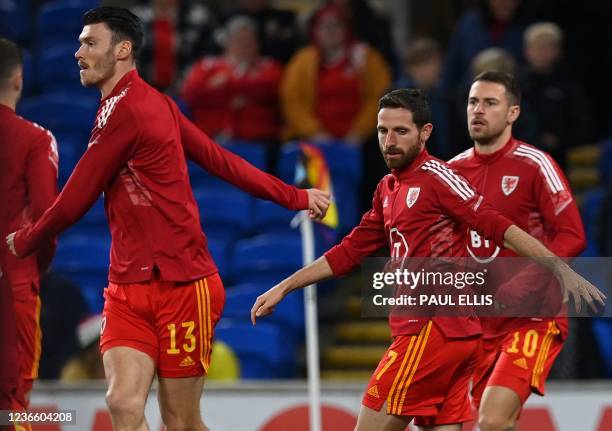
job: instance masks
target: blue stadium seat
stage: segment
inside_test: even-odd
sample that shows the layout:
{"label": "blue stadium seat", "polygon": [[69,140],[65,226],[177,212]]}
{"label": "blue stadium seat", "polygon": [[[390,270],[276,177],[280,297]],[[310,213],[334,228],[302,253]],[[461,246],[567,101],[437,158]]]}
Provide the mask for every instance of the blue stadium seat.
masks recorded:
{"label": "blue stadium seat", "polygon": [[231,268],[228,264],[229,257],[234,244],[233,241],[221,238],[216,238],[207,238],[208,244],[208,248],[219,271],[222,280],[230,279],[231,274]]}
{"label": "blue stadium seat", "polygon": [[[224,317],[228,317],[240,322],[246,322],[250,321],[250,310],[255,301],[258,296],[273,286],[267,283],[243,283],[245,284],[236,285],[226,290],[226,301],[223,313]],[[273,314],[265,317],[264,321],[270,323],[277,323],[282,327],[290,329],[293,335],[301,339],[301,333],[304,328],[304,309],[303,292],[299,291],[288,295],[281,303],[276,306]]]}
{"label": "blue stadium seat", "polygon": [[601,255],[598,244],[599,234],[598,230],[601,223],[601,214],[603,202],[605,195],[605,190],[602,188],[598,188],[587,192],[583,198],[580,210],[585,228],[587,243],[587,248],[581,255],[581,257],[595,257]]}
{"label": "blue stadium seat", "polygon": [[[362,155],[360,149],[340,142],[331,142],[325,145],[317,145],[324,153],[331,174],[334,193],[338,208],[340,227],[340,232],[346,232],[358,223],[360,217],[358,192],[362,177]],[[279,175],[285,182],[294,183],[296,165],[300,152],[299,143],[293,143],[285,144],[281,150],[279,165]]]}
{"label": "blue stadium seat", "polygon": [[612,188],[612,137],[600,143],[601,148],[601,152],[600,156],[599,167],[601,177],[602,185]]}
{"label": "blue stadium seat", "polygon": [[32,19],[34,2],[26,0],[0,1],[0,37],[8,38],[21,46],[30,46],[32,35]]}
{"label": "blue stadium seat", "polygon": [[41,53],[47,48],[68,42],[77,43],[79,34],[80,34],[83,26],[82,21],[83,14],[89,9],[96,6],[97,2],[91,1],[65,0],[67,1],[56,1],[43,3],[40,9],[37,22],[38,38],[39,48],[41,48]]}
{"label": "blue stadium seat", "polygon": [[79,235],[71,235],[60,238],[53,266],[54,270],[63,274],[78,284],[89,303],[90,311],[100,311],[103,300],[102,294],[103,288],[107,286],[109,262],[110,238]]}
{"label": "blue stadium seat", "polygon": [[224,240],[235,240],[249,231],[252,227],[254,199],[249,195],[234,188],[224,187],[222,188],[199,188],[194,190],[194,197],[198,205],[200,212],[201,222],[207,237]]}
{"label": "blue stadium seat", "polygon": [[249,323],[234,322],[228,319],[222,319],[215,329],[216,339],[223,341],[232,348],[240,360],[241,378],[250,379],[264,379],[290,377],[294,368],[294,351],[290,352],[286,349],[281,328],[272,324],[261,322],[254,326]]}
{"label": "blue stadium seat", "polygon": [[263,282],[275,284],[288,276],[302,266],[302,254],[300,237],[296,235],[268,234],[270,235],[261,235],[251,238],[237,241],[231,261],[232,269],[232,280],[236,283]]}
{"label": "blue stadium seat", "polygon": [[78,160],[87,148],[87,144],[96,114],[98,103],[97,99],[86,97],[80,97],[72,95],[47,95],[24,99],[17,107],[17,112],[27,119],[35,122],[50,130],[55,135],[58,145],[60,160],[59,166],[61,185],[65,182]]}
{"label": "blue stadium seat", "polygon": [[24,97],[27,97],[31,95],[36,92],[37,86],[36,73],[35,62],[33,57],[29,51],[23,51],[23,81],[24,85],[23,92]]}
{"label": "blue stadium seat", "polygon": [[[261,144],[253,143],[248,143],[244,141],[228,141],[221,146],[226,149],[234,153],[243,158],[256,167],[262,170],[266,171],[266,155],[265,148]],[[205,187],[219,188],[224,187],[234,187],[234,186],[203,169],[191,161],[188,163],[190,178],[192,186],[196,188]]]}
{"label": "blue stadium seat", "polygon": [[299,230],[290,226],[291,220],[297,215],[297,211],[291,211],[272,202],[258,199],[255,199],[253,228],[255,232],[259,234],[268,233],[292,234]]}
{"label": "blue stadium seat", "polygon": [[99,98],[99,91],[94,88],[86,88],[81,85],[80,80],[80,70],[74,55],[78,47],[77,42],[53,46],[45,49],[37,55],[37,60],[36,64],[37,68],[36,74],[41,92],[46,93],[55,93],[84,96],[88,96],[94,98]]}

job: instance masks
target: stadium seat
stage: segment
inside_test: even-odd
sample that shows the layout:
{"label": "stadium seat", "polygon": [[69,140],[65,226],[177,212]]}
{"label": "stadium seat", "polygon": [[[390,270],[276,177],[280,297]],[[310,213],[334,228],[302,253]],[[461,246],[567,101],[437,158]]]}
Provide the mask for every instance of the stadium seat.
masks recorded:
{"label": "stadium seat", "polygon": [[94,88],[86,88],[81,85],[78,63],[74,56],[75,53],[78,48],[78,43],[71,43],[53,46],[42,50],[37,56],[37,69],[36,74],[38,81],[40,91],[44,93],[54,93],[74,95],[87,96],[94,98],[99,98],[99,91]]}
{"label": "stadium seat", "polygon": [[581,255],[581,257],[595,257],[601,255],[598,242],[599,236],[599,231],[601,223],[601,213],[605,192],[603,188],[597,188],[586,193],[582,202],[580,209],[584,224],[587,241],[587,248]]}
{"label": "stadium seat", "polygon": [[60,184],[64,183],[80,157],[86,149],[89,136],[95,117],[98,103],[96,99],[71,95],[44,95],[26,99],[17,105],[17,112],[27,119],[35,122],[50,130],[56,137],[60,159],[59,167],[60,171]]}
{"label": "stadium seat", "polygon": [[77,283],[89,304],[90,310],[94,312],[100,311],[103,299],[102,294],[103,288],[107,285],[109,264],[110,237],[98,237],[79,235],[63,236],[59,241],[55,258],[53,262],[53,269]]}
{"label": "stadium seat", "polygon": [[292,219],[297,215],[297,211],[291,211],[272,202],[258,199],[255,199],[254,211],[253,230],[258,234],[270,233],[281,234],[293,234],[299,230],[290,226]]}
{"label": "stadium seat", "polygon": [[[266,171],[266,154],[265,149],[261,144],[253,143],[248,143],[244,141],[228,141],[221,146],[226,149],[234,153],[243,158],[256,167],[262,170]],[[213,187],[211,188],[235,187],[231,184],[213,175],[192,162],[189,162],[188,164],[191,183],[194,188]]]}
{"label": "stadium seat", "polygon": [[38,45],[42,53],[45,49],[68,42],[77,43],[79,35],[82,29],[82,18],[84,13],[91,8],[97,6],[98,1],[70,0],[64,1],[56,1],[43,3],[40,9],[37,22],[38,38]]}
{"label": "stadium seat", "polygon": [[214,238],[207,238],[208,244],[208,248],[220,273],[222,280],[230,279],[231,273],[230,275],[231,268],[228,264],[228,260],[234,243],[226,239],[212,237]]}
{"label": "stadium seat", "polygon": [[21,46],[30,46],[32,34],[32,30],[33,1],[21,0],[19,1],[15,0],[13,1],[0,1],[0,37],[8,38]]}
{"label": "stadium seat", "polygon": [[229,319],[222,319],[215,329],[216,339],[224,342],[232,348],[240,360],[241,378],[246,379],[264,379],[290,377],[294,366],[294,352],[286,349],[281,329],[273,324],[261,322],[254,326],[249,323],[234,322]]}
{"label": "stadium seat", "polygon": [[[223,314],[226,317],[231,318],[239,322],[250,322],[250,311],[257,297],[273,286],[267,283],[245,283],[233,286],[226,291],[226,301]],[[275,308],[274,313],[266,317],[264,321],[270,323],[277,323],[282,327],[289,329],[295,337],[301,338],[301,334],[304,328],[304,308],[303,293],[300,291],[289,295],[279,304]]]}
{"label": "stadium seat", "polygon": [[[340,227],[340,232],[346,232],[359,222],[359,209],[358,190],[362,177],[362,157],[360,149],[340,142],[330,142],[328,145],[317,145],[324,153],[331,174],[334,193],[338,208]],[[295,142],[286,144],[282,147],[279,164],[279,175],[285,182],[294,183],[296,165],[300,152],[299,143]]]}
{"label": "stadium seat", "polygon": [[601,152],[599,162],[599,166],[601,181],[604,186],[612,187],[612,137],[601,142]]}
{"label": "stadium seat", "polygon": [[35,65],[34,59],[30,52],[26,51],[23,51],[23,82],[24,86],[23,91],[23,96],[27,97],[31,95],[36,92],[37,85]]}
{"label": "stadium seat", "polygon": [[302,254],[300,237],[296,235],[268,234],[270,235],[261,235],[251,238],[237,241],[231,261],[232,269],[232,279],[235,283],[262,282],[275,284],[288,276],[302,266]]}
{"label": "stadium seat", "polygon": [[194,197],[198,205],[200,212],[201,222],[207,237],[228,241],[235,240],[249,231],[252,226],[254,199],[249,195],[234,188],[226,187],[220,188],[199,188],[194,190]]}

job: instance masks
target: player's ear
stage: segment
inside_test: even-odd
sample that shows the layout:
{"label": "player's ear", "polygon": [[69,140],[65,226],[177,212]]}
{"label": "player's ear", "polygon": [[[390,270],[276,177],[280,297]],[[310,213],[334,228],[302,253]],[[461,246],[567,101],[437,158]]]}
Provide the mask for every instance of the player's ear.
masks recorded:
{"label": "player's ear", "polygon": [[12,77],[11,78],[11,85],[14,91],[19,92],[23,91],[22,90],[23,84],[23,70],[20,68],[14,72]]}
{"label": "player's ear", "polygon": [[131,42],[126,40],[119,42],[116,49],[116,56],[118,60],[127,60],[131,56],[133,47]]}
{"label": "player's ear", "polygon": [[428,140],[431,135],[433,128],[433,124],[431,123],[427,123],[421,128],[420,132],[421,138],[423,145]]}
{"label": "player's ear", "polygon": [[508,117],[508,122],[511,124],[515,122],[518,118],[520,114],[520,106],[518,105],[512,105],[509,110]]}

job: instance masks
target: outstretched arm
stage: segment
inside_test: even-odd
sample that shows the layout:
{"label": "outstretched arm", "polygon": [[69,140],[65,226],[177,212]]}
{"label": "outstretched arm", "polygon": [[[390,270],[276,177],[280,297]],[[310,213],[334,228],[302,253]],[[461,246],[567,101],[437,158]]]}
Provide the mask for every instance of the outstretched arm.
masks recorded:
{"label": "outstretched arm", "polygon": [[251,322],[255,325],[257,318],[271,314],[274,310],[274,308],[286,295],[294,290],[299,289],[334,276],[332,270],[325,256],[322,256],[310,264],[296,272],[257,298],[251,310]]}
{"label": "outstretched arm", "polygon": [[175,103],[168,99],[169,103],[178,117],[180,126],[182,144],[187,158],[193,161],[214,175],[251,194],[255,197],[272,201],[291,210],[300,210],[309,209],[311,218],[323,218],[329,205],[329,194],[316,189],[303,190],[287,184],[275,177],[260,170],[235,154],[223,148],[214,142],[209,137],[177,110]]}

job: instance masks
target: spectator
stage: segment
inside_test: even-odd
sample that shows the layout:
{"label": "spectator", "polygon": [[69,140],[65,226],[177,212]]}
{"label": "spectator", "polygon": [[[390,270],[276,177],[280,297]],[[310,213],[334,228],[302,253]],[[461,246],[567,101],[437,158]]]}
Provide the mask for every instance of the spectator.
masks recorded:
{"label": "spectator", "polygon": [[522,0],[482,0],[480,7],[476,10],[466,12],[459,20],[449,44],[443,76],[443,86],[446,91],[454,92],[462,85],[467,85],[470,81],[470,64],[473,58],[480,52],[489,47],[500,47],[506,50],[518,61],[522,58],[522,37],[524,26],[521,21],[521,14],[519,10]]}
{"label": "spectator", "polygon": [[360,144],[375,132],[378,99],[389,86],[391,77],[389,68],[379,52],[365,44],[354,39],[343,9],[329,4],[318,10],[312,19],[311,36],[311,43],[297,52],[288,64],[281,88],[282,107],[286,122],[286,138],[307,138],[316,140],[341,139],[354,144]]}
{"label": "spectator", "polygon": [[530,25],[524,33],[525,56],[527,63],[520,73],[520,78],[525,100],[532,108],[540,128],[539,140],[533,141],[544,150],[550,153],[561,167],[565,168],[567,151],[571,148],[597,138],[595,125],[592,119],[591,110],[582,86],[568,72],[562,63],[563,51],[563,32],[556,24],[549,22],[541,22]]}
{"label": "spectator", "polygon": [[189,73],[182,89],[182,96],[192,113],[194,123],[209,135],[273,143],[278,141],[280,124],[278,89],[283,69],[276,61],[260,56],[255,22],[247,17],[233,17],[227,25],[227,37],[224,55],[219,57],[206,57],[195,65]]}
{"label": "spectator", "polygon": [[299,38],[298,27],[295,15],[292,11],[277,9],[269,6],[269,0],[240,0],[238,8],[230,13],[226,21],[236,16],[247,16],[254,20],[257,24],[259,44],[263,56],[270,57],[282,63],[286,63],[296,50],[299,42]]}
{"label": "spectator", "polygon": [[104,368],[99,348],[100,334],[104,324],[102,315],[93,315],[80,322],[77,329],[77,336],[80,348],[78,354],[66,363],[62,370],[60,380],[65,381],[73,381],[97,379],[105,379]]}
{"label": "spectator", "polygon": [[213,31],[220,25],[214,13],[204,5],[198,2],[174,0],[154,0],[149,4],[132,8],[133,12],[142,20],[147,36],[139,62],[139,71],[145,80],[161,91],[175,92],[174,84],[181,76],[186,67],[206,52],[213,50]]}
{"label": "spectator", "polygon": [[350,24],[351,31],[357,39],[367,43],[381,53],[387,62],[392,65],[396,63],[396,57],[390,32],[391,26],[389,20],[386,16],[382,15],[365,0],[327,0],[327,4],[332,4],[344,8],[345,12]]}
{"label": "spectator", "polygon": [[432,113],[434,129],[428,143],[428,149],[432,155],[446,160],[452,156],[449,139],[448,120],[448,109],[450,100],[440,88],[440,81],[443,55],[437,42],[429,38],[420,38],[412,41],[407,48],[404,61],[403,76],[395,83],[395,88],[417,88],[423,90],[428,96]]}

